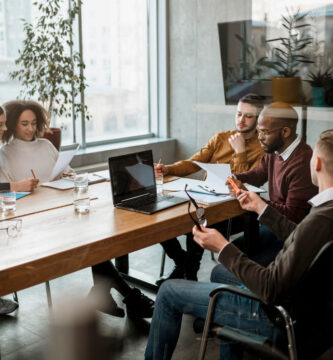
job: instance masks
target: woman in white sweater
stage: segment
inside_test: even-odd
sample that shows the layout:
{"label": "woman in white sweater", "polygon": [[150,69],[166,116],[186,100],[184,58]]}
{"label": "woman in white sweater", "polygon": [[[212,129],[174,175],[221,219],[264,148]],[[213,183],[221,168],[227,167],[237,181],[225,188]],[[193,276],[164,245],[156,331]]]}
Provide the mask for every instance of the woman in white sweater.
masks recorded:
{"label": "woman in white sweater", "polygon": [[46,110],[35,101],[14,100],[4,104],[7,117],[7,130],[3,136],[3,140],[6,144],[0,150],[0,181],[9,182],[15,182],[26,178],[31,177],[31,170],[33,170],[36,177],[42,182],[52,180],[50,176],[58,157],[58,152],[51,142],[43,138],[39,138],[48,128],[48,114]]}

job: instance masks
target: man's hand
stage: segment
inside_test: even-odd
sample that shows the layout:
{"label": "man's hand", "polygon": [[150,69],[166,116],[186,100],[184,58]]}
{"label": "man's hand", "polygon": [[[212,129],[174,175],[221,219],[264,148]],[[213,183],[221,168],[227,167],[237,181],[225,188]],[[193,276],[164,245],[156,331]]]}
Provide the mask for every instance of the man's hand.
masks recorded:
{"label": "man's hand", "polygon": [[[231,184],[227,181],[225,184],[227,185],[229,190],[230,196],[236,197],[236,191],[235,193],[234,189]],[[233,180],[236,184],[238,187],[238,188],[246,190],[245,186],[243,184],[241,181],[234,178],[233,179]]]}
{"label": "man's hand", "polygon": [[162,164],[158,164],[154,163],[154,170],[155,176],[159,175],[163,175],[164,176],[168,174],[168,170],[166,166]]}
{"label": "man's hand", "polygon": [[18,182],[14,182],[10,183],[10,189],[11,191],[24,192],[30,192],[34,190],[37,186],[39,182],[39,179],[33,178],[29,178]]}
{"label": "man's hand", "polygon": [[242,134],[241,133],[238,133],[231,135],[229,139],[228,140],[230,144],[235,151],[237,153],[241,153],[245,152],[245,140]]}
{"label": "man's hand", "polygon": [[215,229],[213,229],[207,228],[201,225],[202,232],[195,225],[192,230],[192,231],[194,238],[195,241],[203,248],[218,253],[228,242],[221,233],[220,233]]}
{"label": "man's hand", "polygon": [[251,191],[249,192],[250,191],[239,190],[237,193],[237,198],[241,206],[244,210],[253,211],[260,215],[264,209],[266,205],[266,203],[260,196],[255,193]]}

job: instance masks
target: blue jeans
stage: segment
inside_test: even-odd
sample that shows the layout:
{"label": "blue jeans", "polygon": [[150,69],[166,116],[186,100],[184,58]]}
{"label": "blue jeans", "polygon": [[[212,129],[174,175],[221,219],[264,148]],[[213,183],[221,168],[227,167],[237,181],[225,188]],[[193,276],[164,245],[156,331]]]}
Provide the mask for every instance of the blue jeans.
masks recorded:
{"label": "blue jeans", "polygon": [[[155,308],[151,325],[147,347],[145,353],[145,360],[164,360],[171,359],[172,355],[177,343],[180,331],[183,314],[188,314],[205,319],[210,298],[209,293],[214,289],[221,285],[217,283],[212,283],[196,282],[178,279],[176,280],[169,280],[164,283],[159,290],[155,304]],[[244,330],[248,330],[260,335],[264,335],[270,338],[273,343],[278,342],[282,337],[280,330],[271,323],[263,311],[259,302],[247,299],[228,293],[223,293],[218,298],[216,304],[216,308],[213,320],[216,323]],[[238,359],[239,351],[233,346],[222,342],[220,359]]]}
{"label": "blue jeans", "polygon": [[[261,225],[259,229],[259,238],[255,240],[254,247],[255,247],[255,251],[250,258],[254,261],[263,266],[268,266],[275,258],[277,254],[281,249],[283,245],[282,241],[273,234],[267,226]],[[214,267],[211,274],[211,281],[226,284],[237,285],[241,283],[222,265],[220,264]],[[244,235],[232,241],[234,245],[244,252],[245,250],[245,242]]]}

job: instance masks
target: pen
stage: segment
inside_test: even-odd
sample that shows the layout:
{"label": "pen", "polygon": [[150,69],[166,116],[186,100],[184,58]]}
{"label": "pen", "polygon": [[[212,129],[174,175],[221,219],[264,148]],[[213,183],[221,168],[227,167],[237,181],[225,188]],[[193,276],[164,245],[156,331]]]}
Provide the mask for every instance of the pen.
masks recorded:
{"label": "pen", "polygon": [[160,157],[158,164],[161,164],[161,160],[162,160]]}
{"label": "pen", "polygon": [[34,179],[36,179],[35,173],[34,173],[33,169],[31,169],[31,173]]}

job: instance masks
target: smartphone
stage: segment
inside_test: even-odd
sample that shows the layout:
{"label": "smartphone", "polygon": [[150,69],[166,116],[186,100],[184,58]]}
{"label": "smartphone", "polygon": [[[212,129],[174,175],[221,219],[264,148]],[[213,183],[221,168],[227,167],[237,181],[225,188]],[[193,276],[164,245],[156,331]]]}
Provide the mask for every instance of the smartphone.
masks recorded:
{"label": "smartphone", "polygon": [[235,192],[235,193],[240,190],[236,183],[235,182],[231,177],[228,177],[227,179],[228,181],[232,186]]}

